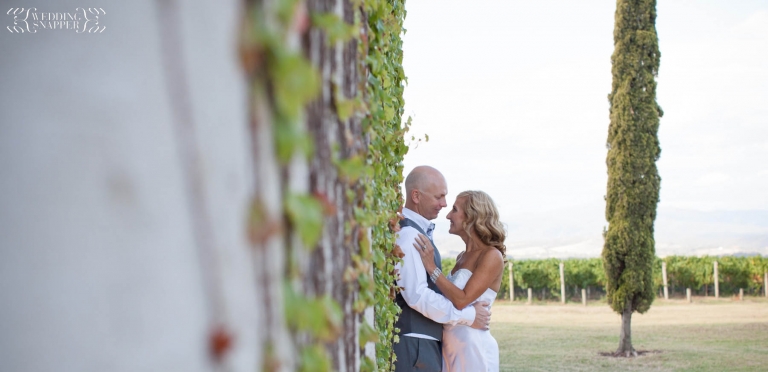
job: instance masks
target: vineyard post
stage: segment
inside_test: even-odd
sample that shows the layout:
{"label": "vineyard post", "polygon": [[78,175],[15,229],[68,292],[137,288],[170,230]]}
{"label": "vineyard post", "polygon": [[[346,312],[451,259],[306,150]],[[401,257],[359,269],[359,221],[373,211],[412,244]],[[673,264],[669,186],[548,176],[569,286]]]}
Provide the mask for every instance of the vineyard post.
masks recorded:
{"label": "vineyard post", "polygon": [[764,273],[764,288],[765,296],[768,297],[768,271]]}
{"label": "vineyard post", "polygon": [[513,262],[509,260],[509,281],[510,301],[514,301],[515,296],[514,295],[514,288],[513,267]]}
{"label": "vineyard post", "polygon": [[565,295],[565,290],[564,269],[564,263],[561,262],[559,265],[560,280],[561,298],[561,303],[565,304],[566,300]]}
{"label": "vineyard post", "polygon": [[587,306],[586,290],[585,289],[581,289],[582,304],[585,306]]}
{"label": "vineyard post", "polygon": [[690,303],[692,302],[691,295],[691,288],[686,288],[686,295],[688,303]]}
{"label": "vineyard post", "polygon": [[740,288],[739,291],[739,301],[743,301],[743,288]]}
{"label": "vineyard post", "polygon": [[663,283],[664,299],[667,300],[669,299],[668,294],[668,284],[667,273],[666,262],[662,261],[662,271]]}
{"label": "vineyard post", "polygon": [[532,304],[532,288],[529,287],[528,290],[528,302],[526,303],[531,304]]}
{"label": "vineyard post", "polygon": [[719,285],[718,266],[718,262],[714,260],[714,274],[713,276],[714,284],[715,298],[719,298]]}

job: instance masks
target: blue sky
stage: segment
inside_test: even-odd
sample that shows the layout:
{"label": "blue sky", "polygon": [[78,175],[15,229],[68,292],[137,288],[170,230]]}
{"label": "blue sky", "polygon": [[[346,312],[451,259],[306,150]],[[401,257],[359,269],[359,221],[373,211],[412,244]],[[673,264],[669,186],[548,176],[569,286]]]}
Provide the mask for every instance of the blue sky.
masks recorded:
{"label": "blue sky", "polygon": [[[413,118],[412,136],[429,135],[429,142],[414,141],[405,160],[405,172],[422,163],[440,168],[448,180],[450,204],[458,192],[467,189],[485,189],[496,201],[510,234],[507,243],[512,257],[595,257],[601,252],[606,178],[605,143],[609,121],[607,95],[610,91],[614,1],[475,1],[471,2],[407,1],[404,42],[404,64],[409,83],[405,91],[406,115]],[[768,1],[671,1],[658,4],[657,28],[662,56],[656,96],[664,111],[659,134],[663,154],[657,164],[663,180],[657,225],[657,254],[723,254],[745,252],[768,254],[768,125],[768,9]],[[443,253],[454,254],[464,249],[459,238],[447,235],[446,210],[438,218],[436,242]]]}

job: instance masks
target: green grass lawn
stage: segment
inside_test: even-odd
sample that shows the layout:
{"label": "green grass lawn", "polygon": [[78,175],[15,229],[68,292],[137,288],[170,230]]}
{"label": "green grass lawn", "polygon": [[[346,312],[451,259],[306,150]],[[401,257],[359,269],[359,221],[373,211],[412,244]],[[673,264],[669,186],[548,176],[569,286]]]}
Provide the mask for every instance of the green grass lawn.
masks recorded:
{"label": "green grass lawn", "polygon": [[501,371],[768,371],[768,303],[763,298],[737,302],[726,299],[713,301],[703,299],[691,305],[683,301],[657,301],[646,315],[633,315],[632,337],[635,349],[653,352],[634,358],[617,358],[601,356],[599,352],[613,352],[618,346],[620,317],[609,310],[607,305],[596,303],[586,307],[575,304],[541,304],[529,305],[500,302],[494,305],[493,314],[492,333],[499,343]]}

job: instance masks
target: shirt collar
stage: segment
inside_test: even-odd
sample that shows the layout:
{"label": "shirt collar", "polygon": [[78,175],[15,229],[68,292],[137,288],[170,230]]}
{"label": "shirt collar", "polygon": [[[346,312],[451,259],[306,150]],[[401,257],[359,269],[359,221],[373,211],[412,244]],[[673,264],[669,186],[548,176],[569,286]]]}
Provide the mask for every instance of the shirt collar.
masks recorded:
{"label": "shirt collar", "polygon": [[434,223],[432,223],[424,217],[413,211],[409,209],[404,207],[402,211],[403,216],[408,219],[413,221],[420,226],[424,232],[431,232],[428,230],[434,230]]}

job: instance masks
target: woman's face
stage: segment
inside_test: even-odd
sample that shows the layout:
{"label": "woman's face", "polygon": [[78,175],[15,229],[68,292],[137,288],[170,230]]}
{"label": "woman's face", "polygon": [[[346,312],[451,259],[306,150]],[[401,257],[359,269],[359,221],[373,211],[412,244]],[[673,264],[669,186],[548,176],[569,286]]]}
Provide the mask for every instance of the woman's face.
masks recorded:
{"label": "woman's face", "polygon": [[464,212],[464,208],[465,198],[457,198],[451,210],[448,214],[446,218],[450,221],[449,233],[456,235],[460,235],[465,234],[464,227],[464,223],[466,220],[466,216]]}

